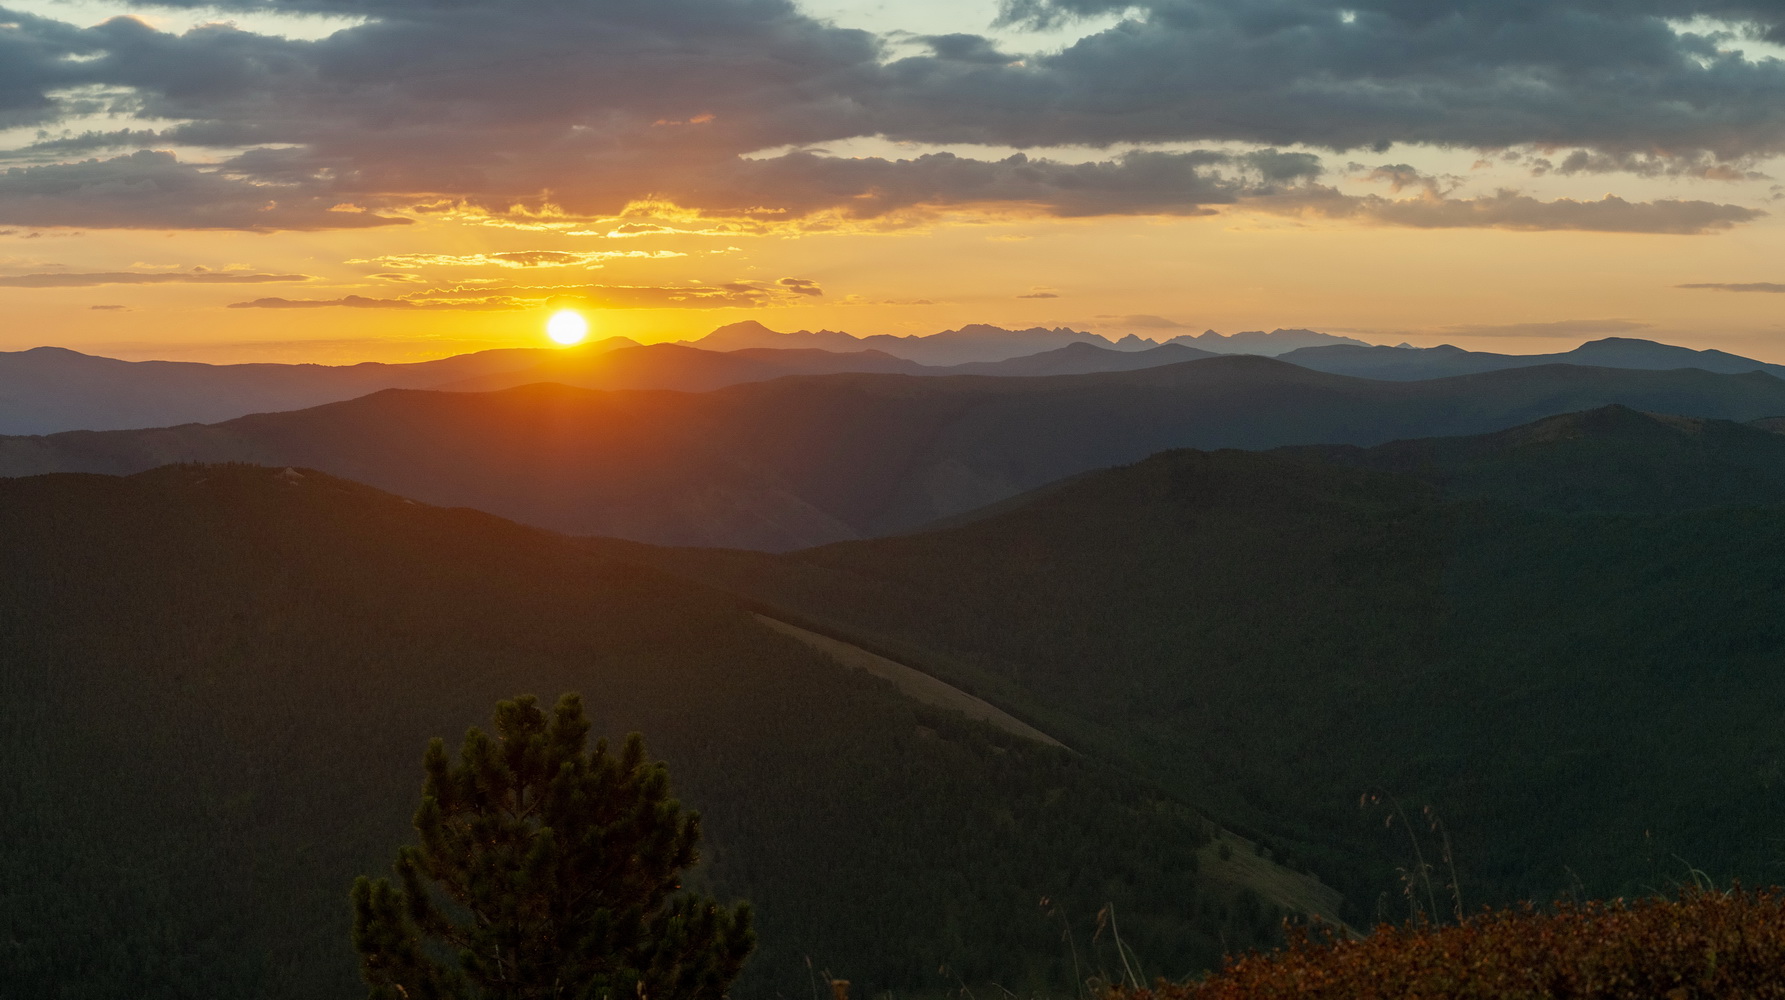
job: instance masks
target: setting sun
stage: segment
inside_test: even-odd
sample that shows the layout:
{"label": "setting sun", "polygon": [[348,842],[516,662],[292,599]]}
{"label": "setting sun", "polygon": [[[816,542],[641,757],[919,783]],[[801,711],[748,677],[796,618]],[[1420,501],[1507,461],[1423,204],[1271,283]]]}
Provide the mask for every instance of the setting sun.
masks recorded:
{"label": "setting sun", "polygon": [[546,329],[549,338],[560,345],[569,346],[581,343],[588,335],[588,322],[580,313],[566,309],[555,313],[548,321]]}

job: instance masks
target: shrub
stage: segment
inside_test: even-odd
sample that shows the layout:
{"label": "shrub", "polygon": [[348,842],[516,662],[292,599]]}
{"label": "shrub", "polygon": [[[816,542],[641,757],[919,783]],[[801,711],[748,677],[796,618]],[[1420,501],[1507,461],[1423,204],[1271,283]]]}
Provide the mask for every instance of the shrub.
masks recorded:
{"label": "shrub", "polygon": [[1388,1000],[1392,998],[1458,998],[1496,1000],[1649,998],[1673,1000],[1708,998],[1785,998],[1785,899],[1777,889],[1748,893],[1736,888],[1726,893],[1687,888],[1679,897],[1558,906],[1552,913],[1532,908],[1487,912],[1452,926],[1382,926],[1366,937],[1346,940],[1331,932],[1292,928],[1288,945],[1279,952],[1230,957],[1222,971],[1204,980],[1184,983],[1157,982],[1151,989],[1112,991],[1109,1000],[1274,1000],[1293,997],[1320,1000]]}

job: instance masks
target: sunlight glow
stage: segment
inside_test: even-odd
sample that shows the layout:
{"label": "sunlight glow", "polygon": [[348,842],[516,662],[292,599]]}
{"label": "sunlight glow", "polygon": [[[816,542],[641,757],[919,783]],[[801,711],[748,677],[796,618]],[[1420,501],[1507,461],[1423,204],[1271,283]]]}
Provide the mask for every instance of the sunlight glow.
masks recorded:
{"label": "sunlight glow", "polygon": [[581,314],[573,310],[565,309],[556,313],[548,320],[546,329],[548,337],[559,345],[570,346],[583,342],[588,333],[588,322]]}

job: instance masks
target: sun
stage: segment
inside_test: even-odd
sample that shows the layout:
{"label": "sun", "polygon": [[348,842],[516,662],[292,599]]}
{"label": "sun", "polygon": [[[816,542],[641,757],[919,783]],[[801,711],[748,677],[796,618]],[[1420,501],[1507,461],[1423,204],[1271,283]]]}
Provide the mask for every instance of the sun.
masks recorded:
{"label": "sun", "polygon": [[565,309],[554,313],[547,322],[546,329],[549,339],[560,345],[569,346],[581,343],[587,336],[589,328],[587,320],[579,313],[573,310]]}

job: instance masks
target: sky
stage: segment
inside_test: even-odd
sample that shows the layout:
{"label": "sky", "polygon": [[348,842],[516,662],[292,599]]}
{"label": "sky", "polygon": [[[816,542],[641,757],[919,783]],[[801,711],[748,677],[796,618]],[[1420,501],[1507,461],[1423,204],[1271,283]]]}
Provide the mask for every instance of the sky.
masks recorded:
{"label": "sky", "polygon": [[1375,341],[1536,354],[1607,336],[1636,336],[1785,363],[1785,0],[545,0],[224,0],[220,3],[0,0],[0,351],[53,345],[129,359],[342,362],[418,360],[491,347],[543,345],[546,318],[562,307],[584,311],[596,334],[679,341],[746,318],[777,328],[923,335],[968,323],[1085,328],[1113,337],[1303,327]]}

